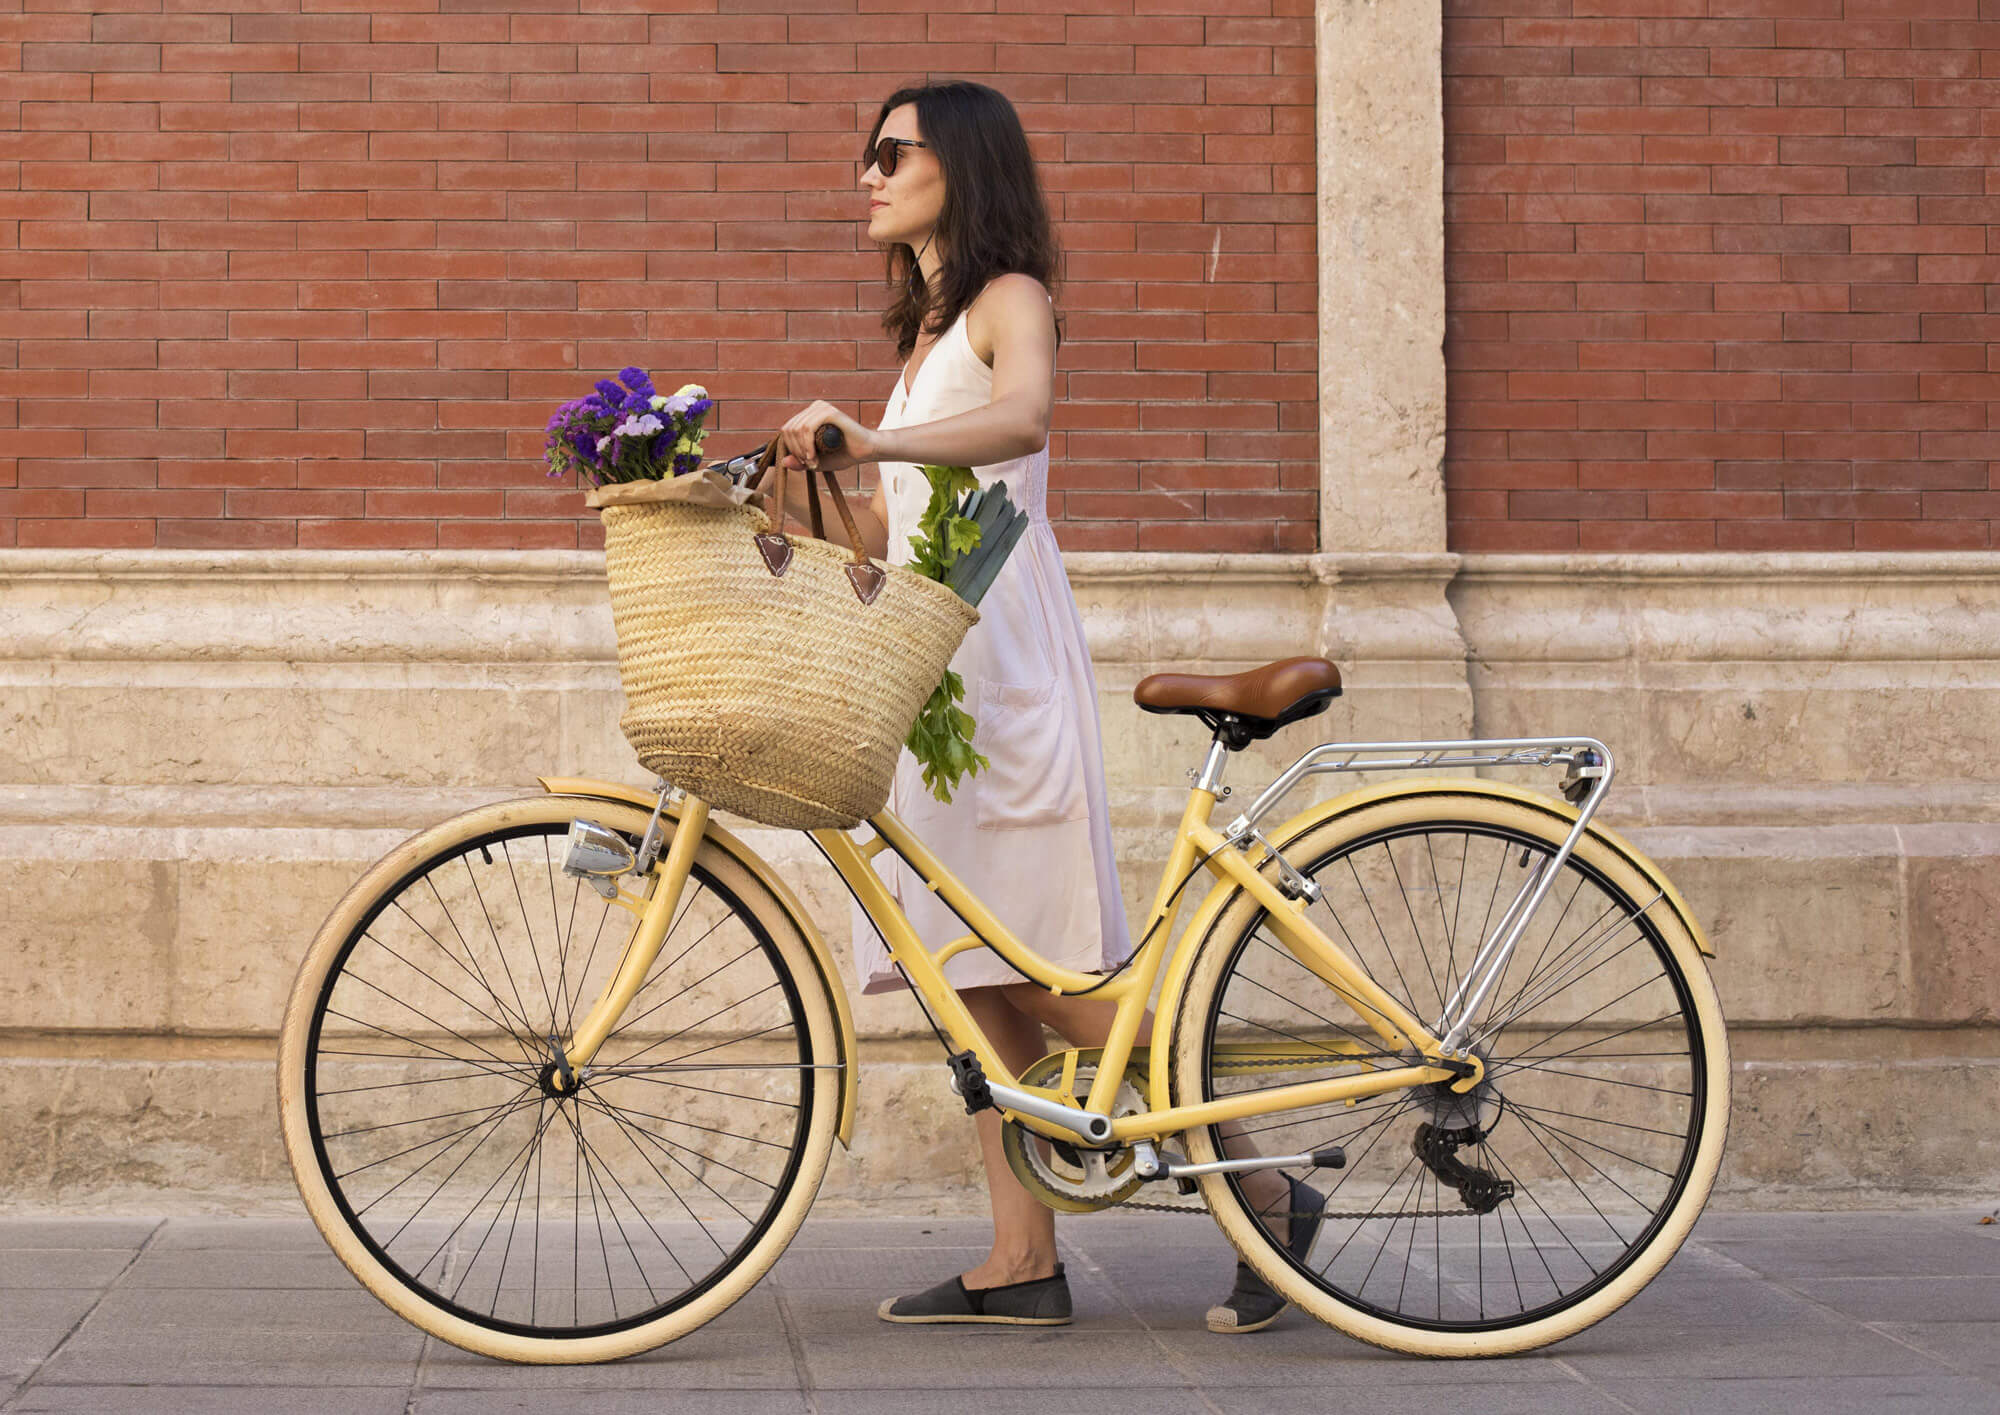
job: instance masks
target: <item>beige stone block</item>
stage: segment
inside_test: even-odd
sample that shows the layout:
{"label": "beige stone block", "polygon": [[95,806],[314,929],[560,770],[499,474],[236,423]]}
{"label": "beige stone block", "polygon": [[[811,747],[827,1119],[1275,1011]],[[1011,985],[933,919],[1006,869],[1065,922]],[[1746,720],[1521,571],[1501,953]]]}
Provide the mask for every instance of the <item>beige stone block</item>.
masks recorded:
{"label": "beige stone block", "polygon": [[1991,1177],[2000,1170],[2000,1140],[1994,1136],[1990,1118],[2000,1102],[2000,1067],[1990,1057],[1963,1061],[1873,1061],[1749,1062],[1735,1071],[1731,1135],[1717,1189],[1725,1200],[1740,1195],[1757,1204],[1838,1203],[1846,1192],[1862,1197],[1910,1190],[1957,1194],[1990,1193]]}
{"label": "beige stone block", "polygon": [[[268,857],[243,859],[190,858],[172,863],[179,881],[172,947],[173,1014],[179,1029],[201,1033],[276,1036],[297,968],[328,912],[372,862],[374,858],[274,859]],[[266,842],[272,833],[257,833]]]}
{"label": "beige stone block", "polygon": [[1904,937],[1905,913],[1894,832],[1883,827],[1834,826],[1815,828],[1710,827],[1636,830],[1629,838],[1674,881],[1718,951],[1711,964],[1727,1019],[1736,1024],[1806,1025],[1830,1021],[1860,1023],[1907,1018],[1913,1007]]}
{"label": "beige stone block", "polygon": [[1993,864],[2000,851],[2000,828],[1985,826],[1913,826],[1900,832],[1909,852],[1910,951],[1916,1014],[1926,1020],[1992,1023],[2000,1019],[2000,876]]}
{"label": "beige stone block", "polygon": [[0,1102],[10,1119],[0,1130],[0,1196],[42,1204],[72,1202],[109,1191],[278,1195],[291,1186],[277,1123],[273,1062],[263,1060],[148,1061],[19,1057],[0,1060]]}
{"label": "beige stone block", "polygon": [[416,784],[439,785],[516,780],[562,764],[556,730],[562,699],[561,672],[431,668],[419,665],[210,667],[130,665],[109,682],[98,667],[82,674],[59,668],[43,686],[0,685],[0,770],[9,780],[41,784],[236,783],[309,780],[331,785]]}
{"label": "beige stone block", "polygon": [[101,856],[70,859],[21,828],[0,828],[0,898],[6,901],[3,931],[7,966],[0,973],[0,1026],[31,1031],[69,1028],[139,1030],[172,1026],[176,1021],[170,984],[170,948],[177,903],[177,881],[171,861]]}

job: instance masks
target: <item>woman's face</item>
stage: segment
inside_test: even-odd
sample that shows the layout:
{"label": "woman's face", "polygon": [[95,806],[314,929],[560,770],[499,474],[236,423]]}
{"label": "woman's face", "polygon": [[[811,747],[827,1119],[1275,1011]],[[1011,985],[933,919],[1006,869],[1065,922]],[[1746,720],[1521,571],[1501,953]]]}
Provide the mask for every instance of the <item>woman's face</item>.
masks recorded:
{"label": "woman's face", "polygon": [[[894,175],[884,176],[872,157],[860,181],[869,198],[868,238],[883,245],[901,242],[919,249],[935,227],[943,206],[944,184],[940,163],[931,148],[898,147]],[[891,110],[882,123],[877,142],[884,137],[923,141],[914,104],[905,104]]]}

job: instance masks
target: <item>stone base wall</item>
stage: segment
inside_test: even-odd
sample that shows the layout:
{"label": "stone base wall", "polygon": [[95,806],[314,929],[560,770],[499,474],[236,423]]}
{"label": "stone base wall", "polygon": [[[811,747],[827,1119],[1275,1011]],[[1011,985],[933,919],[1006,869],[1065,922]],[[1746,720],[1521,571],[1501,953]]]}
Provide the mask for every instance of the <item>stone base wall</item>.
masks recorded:
{"label": "stone base wall", "polygon": [[[1322,652],[1343,665],[1351,687],[1331,712],[1233,760],[1229,779],[1246,791],[1316,740],[1588,731],[1612,745],[1620,770],[1605,816],[1666,868],[1710,930],[1737,1063],[1737,1105],[1721,1201],[1842,1203],[1991,1191],[2000,1169],[1989,1120],[2000,1097],[2000,766],[2000,555],[1649,557],[1079,555],[1068,560],[1096,660],[1126,902],[1142,911],[1204,737],[1197,725],[1138,713],[1128,695],[1136,679],[1163,666],[1225,672],[1298,652]],[[0,1203],[93,1202],[110,1195],[281,1197],[289,1185],[273,1107],[274,1031],[304,942],[351,879],[409,832],[463,807],[533,791],[538,772],[645,781],[616,728],[621,702],[599,557],[585,553],[370,554],[15,552],[0,562],[0,939],[9,963],[0,985]],[[855,1147],[837,1155],[826,1193],[835,1203],[978,1206],[973,1140],[924,1023],[907,996],[855,997],[865,1059]],[[790,874],[846,964],[847,897],[802,837],[752,828],[745,835]]]}

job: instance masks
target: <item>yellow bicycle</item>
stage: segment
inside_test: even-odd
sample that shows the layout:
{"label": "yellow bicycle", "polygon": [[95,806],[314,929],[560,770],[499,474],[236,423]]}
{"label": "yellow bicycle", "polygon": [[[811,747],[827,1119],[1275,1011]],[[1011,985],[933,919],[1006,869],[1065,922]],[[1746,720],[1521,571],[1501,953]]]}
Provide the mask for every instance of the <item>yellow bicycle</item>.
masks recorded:
{"label": "yellow bicycle", "polygon": [[[1658,868],[1593,818],[1613,778],[1612,754],[1594,738],[1321,744],[1305,752],[1225,825],[1212,824],[1230,753],[1323,709],[1341,689],[1330,662],[1298,658],[1236,675],[1155,674],[1134,691],[1144,709],[1196,715],[1215,732],[1187,799],[1137,951],[1106,977],[1052,965],[1011,933],[892,812],[810,837],[875,923],[951,1052],[943,1074],[971,1109],[999,1107],[1015,1172],[1045,1204],[1076,1212],[1196,1188],[1230,1241],[1277,1292],[1318,1320],[1382,1347],[1436,1356],[1500,1355],[1560,1340],[1619,1308],[1673,1256],[1709,1195],[1727,1132],[1729,1053],[1702,930]],[[621,1358],[688,1334],[731,1306],[771,1267],[806,1216],[835,1142],[850,1139],[858,1078],[850,1007],[825,941],[785,879],[689,795],[544,777],[545,795],[476,808],[413,836],[372,867],[334,908],[304,957],[283,1023],[278,1077],[284,1140],[305,1203],[333,1251],[380,1301],[439,1339],[508,1361],[571,1362]],[[1002,1063],[940,970],[950,956],[985,947],[1052,993],[1094,993],[1117,1004],[1104,1047],[1056,1052],[1017,1076]],[[1308,1256],[1293,1255],[1242,1184],[1257,1169],[1305,1179],[1328,1193],[1327,1218]],[[955,940],[919,940],[871,862],[886,850],[900,857],[967,925]],[[1268,827],[1265,817],[1310,774],[1420,772],[1332,798]],[[1469,774],[1499,765],[1561,769],[1560,796],[1546,796]],[[1215,881],[1176,935],[1185,886],[1203,871]],[[1134,1043],[1157,985],[1157,1022],[1145,1047]]]}

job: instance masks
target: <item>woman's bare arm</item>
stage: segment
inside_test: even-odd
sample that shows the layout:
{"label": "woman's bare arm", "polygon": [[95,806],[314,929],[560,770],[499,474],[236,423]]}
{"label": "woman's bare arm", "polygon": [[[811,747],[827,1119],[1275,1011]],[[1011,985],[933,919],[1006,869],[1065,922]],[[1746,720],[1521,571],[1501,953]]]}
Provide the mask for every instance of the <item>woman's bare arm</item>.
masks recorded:
{"label": "woman's bare arm", "polygon": [[1027,275],[1010,274],[996,278],[981,298],[979,310],[992,343],[993,393],[988,405],[955,416],[878,433],[874,456],[916,464],[971,466],[989,465],[1032,454],[1047,444],[1052,408],[1056,345],[1054,312],[1042,284]]}
{"label": "woman's bare arm", "polygon": [[[1011,273],[994,278],[967,317],[967,333],[977,355],[980,341],[991,344],[992,394],[986,406],[931,422],[889,430],[866,428],[830,403],[819,399],[788,420],[780,431],[787,455],[837,470],[872,461],[895,461],[913,464],[984,466],[1030,454],[1046,446],[1052,413],[1056,323],[1047,290],[1030,275]],[[814,441],[818,429],[829,422],[839,427],[847,443],[842,451],[821,455]]]}

